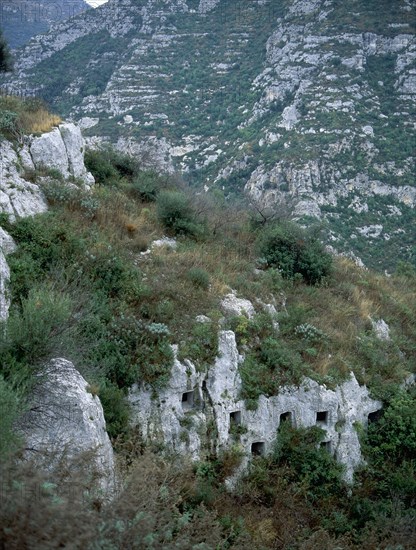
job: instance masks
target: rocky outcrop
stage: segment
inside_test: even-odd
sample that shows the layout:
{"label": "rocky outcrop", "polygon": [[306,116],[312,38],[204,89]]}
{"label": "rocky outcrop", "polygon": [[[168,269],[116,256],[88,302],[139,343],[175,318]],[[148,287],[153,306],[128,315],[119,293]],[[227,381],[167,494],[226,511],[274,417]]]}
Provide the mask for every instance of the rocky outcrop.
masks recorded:
{"label": "rocky outcrop", "polygon": [[38,375],[35,386],[31,395],[28,409],[19,420],[18,429],[25,441],[25,458],[32,460],[42,469],[52,471],[56,468],[62,468],[64,464],[74,465],[81,460],[81,472],[89,474],[96,484],[92,489],[97,494],[103,492],[107,494],[115,490],[115,469],[113,451],[106,429],[102,406],[98,397],[88,392],[88,384],[71,362],[61,358],[52,360]]}
{"label": "rocky outcrop", "polygon": [[[0,141],[0,212],[4,212],[9,215],[9,219],[13,221],[18,217],[24,217],[29,216],[46,211],[47,207],[46,201],[39,187],[23,178],[21,168],[23,163],[19,155],[15,150],[10,142],[4,141]],[[26,166],[32,160],[27,158],[28,148],[23,148]]]}
{"label": "rocky outcrop", "polygon": [[35,168],[39,169],[43,167],[58,170],[62,176],[66,179],[71,177],[81,179],[86,186],[94,183],[94,177],[85,169],[84,160],[85,143],[79,127],[72,123],[65,123],[56,128],[51,131],[31,139],[29,146],[30,155]]}
{"label": "rocky outcrop", "polygon": [[[23,145],[16,146],[5,140],[0,140],[0,212],[8,215],[9,221],[13,222],[17,218],[30,216],[47,211],[47,203],[40,187],[27,179],[33,171],[45,169],[56,169],[64,179],[77,178],[87,189],[94,182],[94,178],[86,169],[84,163],[84,156],[85,144],[79,128],[71,123],[66,123],[38,137],[29,136]],[[5,255],[13,250],[13,241],[0,226],[0,320],[6,320],[9,306],[8,292],[7,287],[10,274]]]}
{"label": "rocky outcrop", "polygon": [[50,169],[56,169],[64,179],[76,178],[88,187],[94,182],[94,178],[86,169],[84,163],[85,144],[79,128],[71,123],[66,123],[38,137],[31,136],[26,139],[24,145],[16,146],[5,140],[0,141],[0,212],[7,212],[12,222],[18,217],[25,217],[46,211],[47,203],[39,186],[24,178],[27,173],[35,170]]}
{"label": "rocky outcrop", "polygon": [[283,387],[278,396],[260,396],[257,410],[248,410],[244,401],[240,400],[241,380],[238,367],[242,359],[238,352],[234,334],[231,330],[220,332],[218,357],[207,373],[198,372],[190,361],[180,362],[176,359],[168,387],[155,396],[150,389],[136,385],[131,389],[130,400],[133,411],[133,422],[139,426],[145,440],[162,442],[176,452],[191,455],[195,460],[213,451],[220,452],[236,445],[235,431],[240,432],[238,445],[244,456],[243,467],[247,464],[252,454],[266,454],[272,450],[281,422],[288,421],[296,427],[318,425],[326,431],[323,444],[345,467],[344,479],[348,482],[352,482],[354,469],[362,462],[360,446],[355,424],[367,425],[368,415],[381,408],[381,403],[370,398],[366,387],[360,386],[352,373],[348,380],[333,390],[327,388],[308,378],[298,387]]}
{"label": "rocky outcrop", "polygon": [[6,260],[6,255],[15,250],[15,243],[10,235],[0,227],[0,321],[6,321],[8,317],[8,312],[10,304],[10,301],[8,293],[8,287],[10,279],[10,270]]}
{"label": "rocky outcrop", "polygon": [[221,307],[224,313],[229,316],[235,316],[246,315],[250,319],[254,316],[255,310],[252,304],[249,300],[237,297],[235,292],[231,292],[224,297],[221,303]]}

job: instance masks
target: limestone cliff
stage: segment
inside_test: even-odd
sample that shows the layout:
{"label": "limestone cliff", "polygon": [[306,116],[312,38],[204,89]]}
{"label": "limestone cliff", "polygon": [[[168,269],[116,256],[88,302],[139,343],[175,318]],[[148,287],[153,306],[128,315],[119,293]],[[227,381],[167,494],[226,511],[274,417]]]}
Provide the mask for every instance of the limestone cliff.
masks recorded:
{"label": "limestone cliff", "polygon": [[[307,427],[318,425],[326,431],[323,444],[345,467],[344,480],[352,482],[354,470],[362,463],[361,453],[356,424],[367,426],[368,416],[381,408],[381,403],[370,398],[367,389],[359,385],[352,373],[350,379],[332,391],[307,378],[299,387],[283,387],[279,395],[270,397],[261,396],[256,410],[249,410],[240,398],[241,382],[239,371],[240,356],[237,349],[234,332],[224,330],[220,335],[218,358],[207,373],[200,373],[190,361],[179,362],[176,358],[168,386],[156,395],[144,386],[134,386],[129,394],[133,410],[133,423],[139,427],[145,440],[164,443],[172,451],[199,459],[213,452],[217,453],[237,446],[243,457],[241,469],[245,469],[252,454],[266,454],[271,451],[278,435],[279,425],[287,420],[295,427]],[[238,431],[241,435],[236,437]]]}

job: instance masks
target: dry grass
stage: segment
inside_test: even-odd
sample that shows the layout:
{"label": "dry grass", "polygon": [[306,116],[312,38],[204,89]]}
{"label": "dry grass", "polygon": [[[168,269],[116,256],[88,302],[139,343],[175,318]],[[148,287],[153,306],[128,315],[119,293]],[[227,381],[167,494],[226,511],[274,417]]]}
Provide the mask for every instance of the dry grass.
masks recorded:
{"label": "dry grass", "polygon": [[17,117],[15,124],[15,130],[9,137],[15,138],[19,134],[31,134],[44,133],[59,125],[62,121],[59,116],[50,112],[42,102],[34,98],[23,99],[12,96],[4,96],[0,98],[0,110],[10,111],[16,113]]}
{"label": "dry grass", "polygon": [[38,110],[33,112],[27,111],[23,111],[20,116],[20,119],[25,132],[25,133],[29,134],[36,133],[43,133],[47,132],[56,127],[62,122],[61,118],[57,115],[52,114],[44,108],[39,108]]}
{"label": "dry grass", "polygon": [[[241,216],[239,231],[237,221],[213,231],[208,219],[205,237],[200,241],[179,237],[176,251],[166,248],[153,249],[150,255],[140,256],[153,240],[161,238],[166,232],[158,222],[154,203],[144,204],[129,197],[128,186],[117,188],[97,188],[94,193],[100,204],[92,219],[87,219],[78,205],[68,211],[68,221],[76,222],[88,232],[93,228],[101,234],[101,239],[110,243],[117,249],[127,251],[141,273],[146,292],[136,312],[138,316],[168,324],[175,342],[179,343],[190,336],[197,315],[216,315],[222,297],[233,288],[241,296],[254,302],[280,303],[282,292],[286,298],[286,307],[290,324],[310,323],[327,336],[327,341],[304,345],[300,351],[304,360],[317,375],[327,383],[337,383],[346,377],[352,369],[362,382],[371,383],[374,376],[381,375],[387,380],[397,380],[407,370],[412,370],[412,348],[410,342],[416,340],[416,291],[414,286],[394,277],[389,278],[359,268],[352,262],[343,258],[335,259],[333,274],[323,286],[311,286],[282,280],[276,272],[268,271],[256,272],[255,234],[248,229],[247,217]],[[360,343],[363,336],[370,340],[374,335],[370,321],[383,318],[390,326],[395,345],[387,349],[388,361],[376,370],[378,347]],[[188,276],[189,271],[195,268],[203,269],[209,278],[209,288],[195,288]],[[299,346],[299,339],[292,333],[287,336],[288,345]],[[406,358],[401,360],[397,352],[398,346]],[[286,308],[277,306],[284,318]]]}

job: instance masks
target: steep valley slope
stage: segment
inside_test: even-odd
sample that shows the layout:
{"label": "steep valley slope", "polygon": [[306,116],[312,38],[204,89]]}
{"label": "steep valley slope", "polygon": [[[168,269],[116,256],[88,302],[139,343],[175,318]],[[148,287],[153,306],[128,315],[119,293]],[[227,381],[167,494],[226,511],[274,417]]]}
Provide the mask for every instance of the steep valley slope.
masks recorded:
{"label": "steep valley slope", "polygon": [[179,171],[195,186],[222,190],[227,196],[245,193],[265,207],[287,203],[296,217],[307,224],[319,220],[326,221],[328,242],[338,251],[352,251],[368,265],[392,271],[399,259],[415,263],[415,125],[416,69],[415,2],[410,0],[353,0],[347,3],[333,0],[168,0],[111,0],[104,5],[55,26],[48,34],[36,37],[18,53],[15,73],[3,80],[3,90],[21,93],[37,93],[63,115],[80,122],[92,145],[107,140],[168,172]]}

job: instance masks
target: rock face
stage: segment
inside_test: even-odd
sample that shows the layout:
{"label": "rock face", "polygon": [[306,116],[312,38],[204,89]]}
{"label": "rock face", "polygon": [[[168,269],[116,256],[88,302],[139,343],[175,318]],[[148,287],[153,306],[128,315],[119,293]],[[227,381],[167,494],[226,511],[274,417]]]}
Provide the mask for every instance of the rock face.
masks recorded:
{"label": "rock face", "polygon": [[39,168],[46,167],[58,170],[65,179],[72,177],[81,179],[87,185],[94,183],[94,178],[86,169],[84,163],[84,158],[85,144],[79,127],[72,123],[65,123],[47,133],[41,135],[32,139],[29,146],[30,155],[35,168]]}
{"label": "rock face", "polygon": [[226,294],[221,303],[221,307],[225,314],[231,316],[235,316],[246,315],[250,319],[255,315],[255,311],[252,303],[248,300],[242,298],[238,298],[234,293]]}
{"label": "rock face", "polygon": [[0,227],[0,321],[6,321],[8,317],[8,312],[10,304],[10,300],[8,294],[8,286],[10,278],[10,270],[6,260],[6,255],[9,253],[14,251],[15,247],[15,243],[10,235]]}
{"label": "rock face", "polygon": [[[7,213],[11,222],[20,217],[32,216],[47,211],[46,200],[39,186],[25,179],[26,172],[44,168],[58,170],[65,179],[74,177],[81,181],[87,189],[94,181],[93,176],[87,172],[84,163],[84,156],[85,144],[79,128],[71,123],[66,123],[53,130],[38,137],[27,137],[25,143],[16,149],[11,143],[5,140],[0,140],[0,213]],[[9,306],[9,300],[7,296],[7,287],[10,275],[9,268],[5,259],[6,254],[13,251],[13,241],[0,226],[0,320],[6,320]]]}
{"label": "rock face", "polygon": [[84,152],[85,144],[79,128],[71,123],[66,123],[38,137],[28,137],[25,144],[16,148],[8,141],[0,141],[0,212],[8,213],[12,221],[17,217],[29,216],[46,211],[47,207],[46,201],[39,187],[24,178],[26,170],[32,170],[44,168],[58,170],[63,177],[67,179],[72,177],[79,178],[87,187],[94,182],[94,178],[86,169],[84,163]]}
{"label": "rock face", "polygon": [[[333,246],[341,252],[352,250],[371,266],[393,267],[397,256],[408,260],[410,250],[404,243],[411,224],[403,227],[402,219],[414,217],[415,195],[414,126],[416,51],[414,3],[407,0],[380,0],[376,8],[366,0],[355,0],[353,11],[344,3],[333,0],[253,0],[229,2],[225,0],[183,0],[157,1],[111,0],[106,4],[61,24],[45,35],[37,37],[18,54],[15,73],[5,80],[4,87],[13,91],[28,91],[43,95],[74,120],[95,121],[85,132],[92,142],[106,137],[124,150],[141,156],[145,166],[153,164],[166,171],[180,170],[202,186],[245,192],[262,204],[291,203],[295,217],[327,218]],[[381,227],[380,232],[363,234],[357,229],[372,225]],[[53,70],[45,72],[39,64],[47,60]],[[81,61],[70,66],[65,60],[69,55]]]}
{"label": "rock face", "polygon": [[176,452],[191,455],[194,459],[202,457],[213,450],[217,452],[231,448],[237,443],[233,434],[238,426],[241,434],[239,445],[244,454],[243,468],[252,454],[265,454],[269,452],[277,438],[279,425],[284,421],[290,421],[295,427],[319,425],[325,430],[324,446],[345,466],[345,481],[352,482],[354,469],[362,462],[359,439],[355,428],[355,422],[367,426],[368,415],[380,409],[381,403],[370,398],[367,389],[359,385],[354,376],[332,391],[310,379],[305,379],[301,387],[284,387],[276,397],[260,397],[257,410],[248,410],[239,396],[241,385],[239,370],[240,356],[237,349],[234,332],[222,330],[219,341],[219,353],[214,365],[205,373],[197,372],[193,364],[188,361],[181,363],[176,359],[168,387],[155,397],[150,390],[135,385],[131,390],[130,399],[133,410],[133,422],[139,426],[145,439],[164,443]]}
{"label": "rock face", "polygon": [[[21,174],[23,172],[19,168],[23,163],[10,143],[3,140],[0,144],[0,211],[9,214],[9,218],[13,221],[17,217],[24,217],[29,216],[46,211],[47,207],[46,201],[43,194],[38,186],[24,179]],[[26,166],[30,157],[26,156],[25,160]],[[23,149],[27,154],[27,148]]]}
{"label": "rock face", "polygon": [[17,0],[8,0],[2,3],[2,22],[3,32],[8,44],[12,48],[17,48],[29,41],[32,36],[45,32],[56,22],[72,17],[90,7],[84,0],[57,0],[52,3],[47,0],[42,0],[36,3],[28,2],[21,2]]}
{"label": "rock face", "polygon": [[52,470],[66,460],[70,462],[86,455],[93,455],[91,475],[96,475],[98,480],[97,489],[107,492],[115,490],[115,472],[113,450],[106,429],[102,406],[98,397],[87,392],[87,383],[71,362],[61,358],[52,360],[40,375],[31,397],[29,409],[20,420],[18,428],[25,440],[25,457],[36,461],[40,467]]}

